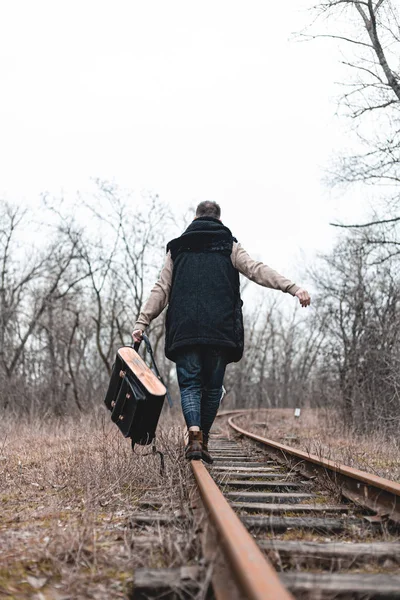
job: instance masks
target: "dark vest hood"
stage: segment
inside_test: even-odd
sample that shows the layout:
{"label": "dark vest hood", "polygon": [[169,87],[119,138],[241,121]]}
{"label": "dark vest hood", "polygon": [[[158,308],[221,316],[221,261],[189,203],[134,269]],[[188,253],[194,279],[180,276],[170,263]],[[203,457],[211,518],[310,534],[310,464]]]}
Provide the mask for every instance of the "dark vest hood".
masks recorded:
{"label": "dark vest hood", "polygon": [[232,264],[231,257],[232,247],[235,240],[230,230],[217,219],[206,217],[202,217],[194,220],[180,237],[173,240],[167,245],[167,251],[170,251],[174,266],[166,323],[166,356],[174,361],[178,352],[187,346],[204,345],[223,347],[227,348],[228,362],[239,361],[243,353],[243,323],[241,306],[239,274]]}
{"label": "dark vest hood", "polygon": [[192,222],[181,236],[169,242],[167,246],[167,252],[171,251],[172,260],[174,260],[180,252],[189,251],[200,252],[219,251],[231,254],[233,241],[236,241],[228,227],[224,226],[220,220],[210,217],[199,217]]}

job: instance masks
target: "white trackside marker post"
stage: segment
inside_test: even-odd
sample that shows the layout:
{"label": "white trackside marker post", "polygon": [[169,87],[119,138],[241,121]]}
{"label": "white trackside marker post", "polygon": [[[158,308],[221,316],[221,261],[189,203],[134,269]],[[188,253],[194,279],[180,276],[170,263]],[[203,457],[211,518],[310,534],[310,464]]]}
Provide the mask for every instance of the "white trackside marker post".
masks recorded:
{"label": "white trackside marker post", "polygon": [[301,409],[299,408],[295,408],[294,415],[295,418],[299,418],[301,413]]}
{"label": "white trackside marker post", "polygon": [[221,404],[223,399],[227,392],[225,387],[223,385],[222,388],[222,394],[220,400],[220,404]]}

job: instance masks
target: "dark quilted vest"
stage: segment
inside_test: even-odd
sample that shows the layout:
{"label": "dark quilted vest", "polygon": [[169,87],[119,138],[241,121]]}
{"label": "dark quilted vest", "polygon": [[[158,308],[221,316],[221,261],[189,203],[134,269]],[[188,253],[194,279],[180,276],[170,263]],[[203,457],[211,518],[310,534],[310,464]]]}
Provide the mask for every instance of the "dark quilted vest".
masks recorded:
{"label": "dark quilted vest", "polygon": [[174,266],[166,323],[166,356],[174,361],[177,351],[191,345],[210,345],[228,348],[228,362],[238,362],[243,354],[244,339],[242,309],[242,301],[240,295],[239,273],[233,266],[231,260],[232,247],[235,240],[229,229],[216,219],[208,217],[202,217],[193,221],[182,236],[169,242],[167,249],[171,254]]}

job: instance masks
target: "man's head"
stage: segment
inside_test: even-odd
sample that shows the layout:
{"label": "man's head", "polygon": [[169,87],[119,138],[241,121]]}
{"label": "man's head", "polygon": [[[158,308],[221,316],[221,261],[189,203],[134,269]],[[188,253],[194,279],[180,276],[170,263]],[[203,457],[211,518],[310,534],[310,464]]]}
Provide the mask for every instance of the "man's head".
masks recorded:
{"label": "man's head", "polygon": [[221,211],[220,207],[216,202],[212,201],[203,201],[197,206],[196,213],[196,218],[203,217],[212,217],[220,220],[221,215]]}

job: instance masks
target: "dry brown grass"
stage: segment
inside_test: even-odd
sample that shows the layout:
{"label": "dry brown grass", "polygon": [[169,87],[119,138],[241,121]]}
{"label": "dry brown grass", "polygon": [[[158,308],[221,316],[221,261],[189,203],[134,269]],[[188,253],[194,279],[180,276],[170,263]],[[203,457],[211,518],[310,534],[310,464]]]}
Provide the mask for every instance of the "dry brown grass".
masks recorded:
{"label": "dry brown grass", "polygon": [[265,437],[299,448],[313,454],[323,457],[396,481],[400,481],[400,439],[394,438],[389,441],[383,439],[379,433],[368,436],[361,436],[344,428],[342,419],[335,411],[320,409],[303,409],[300,418],[294,418],[294,409],[273,409],[250,413],[235,421],[246,429]]}
{"label": "dry brown grass", "polygon": [[[98,599],[125,598],[135,569],[141,567],[153,568],[196,564],[200,556],[195,533],[189,519],[189,469],[182,457],[182,428],[166,422],[160,432],[158,446],[166,455],[166,475],[161,477],[159,457],[132,455],[129,443],[109,421],[108,415],[101,413],[97,416],[75,421],[69,420],[19,425],[10,420],[0,423],[0,475],[2,483],[0,495],[0,597],[8,598],[65,599],[94,598]],[[139,503],[146,493],[160,500],[159,510],[164,514],[175,514],[178,518],[173,527],[149,526],[131,528],[130,519],[133,512],[142,512]]]}

